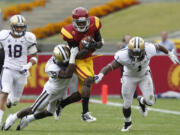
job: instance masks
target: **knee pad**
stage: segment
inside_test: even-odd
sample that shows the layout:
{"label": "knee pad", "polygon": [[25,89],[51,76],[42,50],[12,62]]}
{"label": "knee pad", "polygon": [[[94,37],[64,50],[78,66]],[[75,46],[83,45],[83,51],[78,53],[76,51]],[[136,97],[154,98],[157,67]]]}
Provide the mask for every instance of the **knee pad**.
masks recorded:
{"label": "knee pad", "polygon": [[126,109],[130,108],[131,107],[131,103],[133,103],[129,100],[127,100],[123,102],[123,108]]}

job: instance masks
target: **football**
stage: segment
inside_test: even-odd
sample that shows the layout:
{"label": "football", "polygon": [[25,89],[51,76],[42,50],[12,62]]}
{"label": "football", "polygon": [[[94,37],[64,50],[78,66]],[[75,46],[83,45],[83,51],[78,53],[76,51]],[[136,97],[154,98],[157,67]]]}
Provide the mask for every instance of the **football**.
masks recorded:
{"label": "football", "polygon": [[83,38],[82,38],[79,44],[79,46],[80,50],[88,46],[91,40],[92,42],[93,38],[91,36],[87,36]]}

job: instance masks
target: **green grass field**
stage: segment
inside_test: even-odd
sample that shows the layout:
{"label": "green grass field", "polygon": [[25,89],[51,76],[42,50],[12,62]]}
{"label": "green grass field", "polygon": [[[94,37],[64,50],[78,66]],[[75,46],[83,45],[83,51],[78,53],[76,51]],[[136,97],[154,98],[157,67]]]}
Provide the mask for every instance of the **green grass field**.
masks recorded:
{"label": "green grass field", "polygon": [[[132,108],[132,116],[133,126],[130,132],[126,133],[122,133],[120,130],[123,125],[123,117],[121,107],[117,107],[106,105],[100,104],[90,103],[90,109],[93,113],[92,114],[97,117],[97,121],[93,123],[88,123],[80,121],[80,115],[82,110],[81,103],[76,103],[66,107],[62,112],[62,118],[58,121],[54,120],[54,117],[44,119],[30,123],[28,127],[27,127],[21,131],[16,131],[16,127],[19,122],[18,120],[13,127],[8,131],[0,131],[0,135],[120,135],[118,134],[127,135],[180,135],[180,129],[179,127],[180,123],[180,115],[169,114],[158,112],[149,111],[148,117],[142,117],[139,112],[140,111]],[[152,108],[168,109],[166,110],[176,111],[180,112],[180,100],[174,99],[158,99],[156,103]],[[29,103],[21,103],[16,107],[7,110],[5,118],[9,114],[17,111],[22,108],[26,107],[30,105]],[[122,103],[122,99],[118,98],[110,98],[109,101],[117,103]],[[133,100],[133,105],[137,105],[137,100]],[[100,98],[94,98],[99,99]]]}

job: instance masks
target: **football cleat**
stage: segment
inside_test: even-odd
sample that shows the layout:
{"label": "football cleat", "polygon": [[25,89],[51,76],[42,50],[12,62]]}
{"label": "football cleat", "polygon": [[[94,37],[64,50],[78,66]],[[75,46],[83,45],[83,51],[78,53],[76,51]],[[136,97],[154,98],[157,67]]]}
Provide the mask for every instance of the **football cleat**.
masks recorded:
{"label": "football cleat", "polygon": [[55,120],[59,120],[61,115],[61,112],[63,108],[62,108],[60,104],[57,109],[54,113],[54,116]]}
{"label": "football cleat", "polygon": [[96,121],[96,118],[92,116],[90,112],[86,112],[88,113],[82,114],[82,120],[88,122],[92,122]]}
{"label": "football cleat", "polygon": [[21,130],[27,126],[29,125],[27,124],[31,121],[28,119],[28,116],[26,116],[22,118],[19,125],[18,125],[16,130]]}
{"label": "football cleat", "polygon": [[15,123],[16,119],[17,119],[16,114],[10,114],[6,120],[2,127],[2,130],[6,130],[5,131],[10,129],[11,126]]}
{"label": "football cleat", "polygon": [[132,122],[131,121],[129,122],[125,122],[122,129],[121,128],[121,132],[125,132],[129,131],[132,126]]}
{"label": "football cleat", "polygon": [[6,106],[7,108],[11,108],[12,105],[11,102],[7,102]]}
{"label": "football cleat", "polygon": [[139,103],[139,108],[142,115],[142,116],[146,117],[148,114],[148,112],[145,104],[142,104],[140,101],[142,97],[140,96],[138,96],[137,99]]}

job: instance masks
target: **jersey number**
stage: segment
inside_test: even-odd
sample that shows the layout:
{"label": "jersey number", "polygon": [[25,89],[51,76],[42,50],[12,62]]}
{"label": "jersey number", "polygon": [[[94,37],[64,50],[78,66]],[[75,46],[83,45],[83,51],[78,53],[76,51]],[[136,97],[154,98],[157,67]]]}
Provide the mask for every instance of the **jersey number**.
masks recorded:
{"label": "jersey number", "polygon": [[[12,46],[13,45],[9,45],[8,47],[9,51],[9,57],[13,57],[14,56],[16,58],[20,57],[22,54],[22,46],[20,45],[14,45],[13,49]],[[14,51],[11,50],[14,49]],[[12,54],[12,52],[13,52],[13,53]]]}
{"label": "jersey number", "polygon": [[141,64],[139,67],[138,65],[138,71],[136,72],[140,72],[142,68]]}

